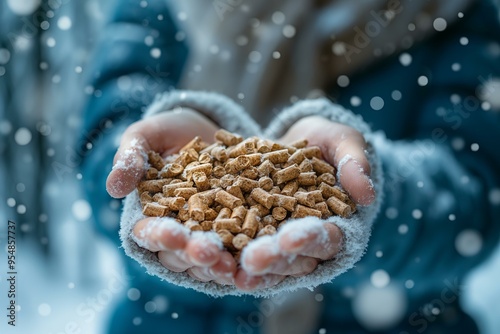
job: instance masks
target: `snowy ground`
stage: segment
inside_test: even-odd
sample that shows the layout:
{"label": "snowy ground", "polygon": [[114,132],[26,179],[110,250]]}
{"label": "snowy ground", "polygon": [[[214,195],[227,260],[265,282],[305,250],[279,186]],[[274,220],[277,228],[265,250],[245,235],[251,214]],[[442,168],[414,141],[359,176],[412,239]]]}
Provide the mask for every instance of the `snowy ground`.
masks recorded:
{"label": "snowy ground", "polygon": [[[96,278],[86,282],[72,281],[59,270],[46,262],[37,254],[37,250],[28,245],[18,244],[17,264],[18,268],[18,279],[17,290],[19,309],[15,328],[7,325],[5,319],[6,292],[5,285],[0,287],[1,296],[0,301],[2,311],[0,325],[0,333],[5,334],[31,333],[36,334],[99,334],[104,333],[105,323],[116,302],[127,290],[126,277],[123,273],[123,269],[119,260],[117,250],[112,248],[107,242],[100,241],[96,251],[94,271],[100,273],[94,277]],[[2,268],[5,262],[1,259]],[[6,280],[2,276],[2,283]]]}

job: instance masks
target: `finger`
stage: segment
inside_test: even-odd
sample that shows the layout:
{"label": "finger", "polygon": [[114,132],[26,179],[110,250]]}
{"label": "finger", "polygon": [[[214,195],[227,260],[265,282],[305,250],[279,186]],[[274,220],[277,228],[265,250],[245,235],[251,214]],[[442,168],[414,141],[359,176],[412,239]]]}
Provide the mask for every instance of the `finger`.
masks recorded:
{"label": "finger", "polygon": [[216,282],[220,284],[234,284],[234,276],[237,269],[237,265],[235,259],[229,252],[225,251],[221,253],[219,261],[215,265],[211,267],[211,271]]}
{"label": "finger", "polygon": [[220,259],[222,251],[222,244],[218,238],[215,233],[210,233],[198,231],[192,233],[191,237],[186,247],[186,252],[190,260],[194,265],[203,267],[207,267],[212,266],[217,263]]}
{"label": "finger", "polygon": [[192,267],[188,269],[188,273],[192,277],[203,282],[214,281],[220,284],[228,285],[229,284],[234,284],[234,275],[236,271],[236,264],[232,255],[228,252],[222,252],[220,259],[214,266],[210,267]]}
{"label": "finger", "polygon": [[317,258],[323,260],[327,260],[332,258],[341,250],[343,239],[342,233],[338,227],[334,224],[322,222],[318,220],[313,220],[306,223],[299,221],[293,223],[285,224],[278,234],[278,243],[281,250],[285,253]]}
{"label": "finger", "polygon": [[159,218],[155,217],[140,220],[134,227],[132,235],[134,240],[140,247],[145,248],[153,252],[168,250],[175,250],[184,249],[188,241],[190,230],[173,220],[168,218]]}
{"label": "finger", "polygon": [[375,193],[372,182],[370,178],[371,168],[365,153],[366,148],[366,144],[363,138],[359,133],[355,133],[348,136],[338,144],[332,156],[331,150],[327,153],[329,161],[333,158],[334,163],[337,167],[339,180],[342,186],[351,196],[356,203],[363,205],[369,205],[375,198]]}
{"label": "finger", "polygon": [[196,267],[192,267],[187,270],[187,273],[194,279],[204,282],[208,282],[213,280],[214,279],[213,275],[210,274],[210,270],[208,267],[204,268]]}
{"label": "finger", "polygon": [[137,126],[130,126],[125,132],[122,137],[120,145],[115,155],[114,160],[113,168],[108,177],[106,183],[106,188],[111,197],[122,198],[134,190],[137,184],[142,178],[145,172],[145,165],[147,161],[147,157],[146,152],[150,149],[147,141],[142,134]]}
{"label": "finger", "polygon": [[192,264],[184,259],[177,252],[167,251],[158,251],[158,258],[161,264],[166,268],[172,271],[177,272],[183,272],[192,267]]}
{"label": "finger", "polygon": [[251,275],[261,275],[270,272],[270,270],[276,262],[280,261],[284,256],[279,253],[279,248],[275,240],[272,236],[264,236],[250,243],[243,251],[241,258],[241,265],[244,271]]}
{"label": "finger", "polygon": [[317,267],[318,261],[316,258],[311,257],[307,256],[295,255],[287,256],[282,256],[274,262],[269,265],[264,272],[260,274],[274,274],[288,276],[302,276],[311,273]]}
{"label": "finger", "polygon": [[270,274],[260,276],[253,276],[249,274],[243,270],[239,270],[236,274],[234,282],[236,287],[241,290],[246,291],[251,291],[253,290],[269,288],[276,285],[282,281],[286,277],[282,275]]}

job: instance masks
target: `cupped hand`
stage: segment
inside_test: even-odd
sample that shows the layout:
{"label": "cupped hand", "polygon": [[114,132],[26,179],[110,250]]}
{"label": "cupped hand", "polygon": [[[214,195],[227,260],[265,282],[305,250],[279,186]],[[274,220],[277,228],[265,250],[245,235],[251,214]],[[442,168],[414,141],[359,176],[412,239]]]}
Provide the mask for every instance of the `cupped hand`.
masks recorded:
{"label": "cupped hand", "polygon": [[[199,136],[206,142],[212,142],[217,127],[214,123],[195,111],[184,107],[181,112],[171,111],[165,112],[134,123],[127,128],[122,137],[121,142],[114,159],[114,166],[107,179],[107,190],[112,197],[119,198],[126,196],[135,189],[138,183],[144,176],[147,159],[146,152],[152,150],[160,153],[165,156],[176,152],[194,137]],[[191,233],[188,229],[169,218],[146,218],[137,222],[133,231],[133,237],[140,246],[158,254],[159,260],[164,267],[176,272],[187,271],[192,277],[201,281],[209,281],[213,280],[221,284],[232,284],[236,266],[236,262],[229,252],[223,251],[218,240],[199,233]]]}
{"label": "cupped hand", "polygon": [[[289,223],[277,232],[277,239],[269,238],[248,246],[242,259],[242,268],[236,273],[235,284],[240,289],[250,291],[274,286],[288,276],[302,276],[310,273],[315,269],[320,261],[333,259],[343,247],[343,234],[337,226],[329,222],[316,221],[312,223]],[[324,158],[337,168],[340,183],[358,205],[370,205],[375,198],[375,192],[370,178],[371,168],[365,153],[366,143],[361,133],[350,127],[337,123],[331,122],[321,117],[314,116],[304,118],[293,125],[279,141],[287,143],[306,138],[310,145],[319,146]]]}

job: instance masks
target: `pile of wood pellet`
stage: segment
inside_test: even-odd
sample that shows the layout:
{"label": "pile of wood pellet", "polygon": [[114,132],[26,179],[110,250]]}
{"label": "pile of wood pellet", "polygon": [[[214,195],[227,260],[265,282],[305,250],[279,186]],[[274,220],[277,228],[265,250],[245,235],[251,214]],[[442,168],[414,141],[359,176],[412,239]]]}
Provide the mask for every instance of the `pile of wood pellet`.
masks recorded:
{"label": "pile of wood pellet", "polygon": [[324,219],[334,215],[349,217],[356,211],[356,206],[346,193],[337,185],[335,168],[322,159],[319,146],[307,146],[307,140],[302,140],[286,145],[255,137],[246,139],[225,130],[218,130],[215,135],[215,143],[210,145],[196,137],[182,148],[178,154],[163,158],[156,152],[148,152],[150,167],[147,171],[145,178],[138,186],[143,212],[146,216],[167,217],[173,218],[193,231],[215,231],[220,237],[225,247],[238,259],[240,251],[247,245],[250,240],[265,235],[273,235],[287,219],[314,216]]}

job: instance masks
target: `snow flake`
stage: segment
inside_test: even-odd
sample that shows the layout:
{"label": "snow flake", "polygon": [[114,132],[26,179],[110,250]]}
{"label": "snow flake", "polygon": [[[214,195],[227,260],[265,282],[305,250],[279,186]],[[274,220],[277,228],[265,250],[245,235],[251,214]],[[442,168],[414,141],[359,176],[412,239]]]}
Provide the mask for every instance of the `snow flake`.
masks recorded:
{"label": "snow flake", "polygon": [[142,322],[142,318],[140,317],[134,317],[132,323],[134,324],[132,325],[139,326]]}
{"label": "snow flake", "polygon": [[47,30],[50,28],[50,24],[49,21],[42,21],[40,24],[40,28],[43,30]]}
{"label": "snow flake", "polygon": [[461,99],[460,95],[456,94],[452,94],[450,97],[450,99],[451,103],[455,104],[455,105],[460,103],[462,99]]}
{"label": "snow flake", "polygon": [[14,138],[17,144],[21,146],[24,146],[30,143],[32,139],[32,136],[31,131],[24,127],[20,127],[16,132],[14,136]]}
{"label": "snow flake", "polygon": [[51,313],[51,308],[49,304],[43,303],[38,306],[38,312],[40,315],[45,317],[50,315]]}
{"label": "snow flake", "polygon": [[47,38],[46,42],[47,46],[52,48],[53,47],[56,45],[56,40],[52,37],[48,37],[50,38]]}
{"label": "snow flake", "polygon": [[16,200],[13,198],[8,198],[7,201],[7,205],[12,208],[13,207],[16,205]]}
{"label": "snow flake", "polygon": [[185,32],[181,31],[178,31],[175,36],[176,41],[182,42],[181,41],[185,40],[186,36]]}
{"label": "snow flake", "polygon": [[148,301],[144,306],[145,311],[148,313],[154,313],[156,310],[156,304],[152,301]]}
{"label": "snow flake", "polygon": [[319,293],[315,295],[315,300],[318,302],[322,302],[324,300],[324,296],[320,293]]}
{"label": "snow flake", "polygon": [[273,59],[279,59],[281,56],[280,52],[276,51],[274,51],[272,55]]}
{"label": "snow flake", "polygon": [[11,55],[9,50],[4,48],[0,48],[0,65],[3,65],[8,63],[10,59]]}
{"label": "snow flake", "polygon": [[12,130],[12,126],[10,122],[6,120],[4,120],[0,122],[0,134],[3,135],[8,135],[11,131]]}
{"label": "snow flake", "polygon": [[117,85],[119,89],[123,91],[127,91],[131,89],[132,87],[132,79],[127,75],[122,75],[124,76],[120,76],[117,80]]}
{"label": "snow flake", "polygon": [[185,21],[187,18],[187,14],[184,12],[179,12],[177,15],[178,19],[181,21]]}
{"label": "snow flake", "polygon": [[466,229],[458,234],[455,240],[455,247],[458,253],[464,257],[468,257],[476,255],[482,248],[483,243],[481,235],[475,230],[470,229]]}
{"label": "snow flake", "polygon": [[484,111],[488,111],[491,110],[491,104],[487,101],[485,101],[481,103],[481,107]]}
{"label": "snow flake", "polygon": [[390,282],[390,277],[386,271],[381,269],[380,269],[373,272],[370,277],[370,280],[373,286],[377,288],[382,288],[387,286]]}
{"label": "snow flake", "polygon": [[26,0],[22,1],[16,0],[7,0],[7,4],[10,10],[15,14],[21,16],[25,16],[34,13],[41,3],[41,0]]}
{"label": "snow flake", "polygon": [[387,208],[385,214],[388,219],[392,219],[392,220],[397,218],[399,213],[398,212],[397,208],[392,207],[388,207],[390,208]]}
{"label": "snow flake", "polygon": [[484,81],[479,90],[479,96],[482,101],[489,103],[490,107],[496,110],[500,110],[500,78],[494,78]]}
{"label": "snow flake", "polygon": [[[383,288],[376,288],[370,285],[365,285],[360,288],[352,303],[352,307],[355,318],[366,328],[373,331],[383,331],[393,327],[402,320],[406,312],[407,304],[403,290],[393,285],[389,285]],[[379,306],[384,304],[384,308]]]}
{"label": "snow flake", "polygon": [[26,190],[26,186],[22,183],[18,183],[16,186],[16,190],[21,193],[25,191]]}
{"label": "snow flake", "polygon": [[17,212],[20,214],[25,214],[27,210],[25,205],[21,205],[23,204],[17,206]]}
{"label": "snow flake", "polygon": [[215,55],[215,54],[219,53],[219,47],[216,45],[212,45],[209,47],[209,51],[210,53]]}
{"label": "snow flake", "polygon": [[490,190],[490,191],[488,195],[489,200],[492,205],[500,205],[500,189],[498,188]]}
{"label": "snow flake", "polygon": [[461,37],[459,41],[461,45],[465,46],[468,45],[469,41],[470,40],[466,37]]}
{"label": "snow flake", "polygon": [[461,67],[461,64],[459,63],[453,63],[451,67],[452,71],[456,72],[460,71]]}
{"label": "snow flake", "polygon": [[246,36],[242,35],[241,35],[237,37],[235,43],[239,46],[246,46],[244,45],[248,44],[248,38]]}
{"label": "snow flake", "polygon": [[397,101],[401,100],[402,96],[402,93],[398,90],[394,90],[391,94],[391,98],[395,101]]}
{"label": "snow flake", "polygon": [[412,212],[412,216],[413,218],[418,220],[422,218],[423,214],[421,210],[419,209],[414,209]]}
{"label": "snow flake", "polygon": [[352,96],[350,100],[350,104],[354,107],[356,107],[360,106],[362,101],[361,100],[358,96]]}
{"label": "snow flake", "polygon": [[383,252],[379,250],[380,251],[376,251],[375,255],[378,259],[379,258],[383,257]]}
{"label": "snow flake", "polygon": [[14,43],[14,48],[19,51],[25,51],[29,49],[32,45],[32,40],[26,37],[27,36],[20,35],[22,36],[17,36]]}
{"label": "snow flake", "polygon": [[68,288],[71,289],[75,288],[75,284],[73,282],[69,282],[68,284]]}
{"label": "snow flake", "polygon": [[255,63],[257,63],[261,61],[262,57],[261,53],[257,51],[251,51],[249,54],[248,59],[249,57],[250,62]]}
{"label": "snow flake", "polygon": [[451,142],[451,145],[454,150],[458,151],[462,150],[465,146],[465,141],[463,138],[457,137],[455,138],[453,138]]}
{"label": "snow flake", "polygon": [[293,38],[295,36],[296,30],[294,26],[290,25],[285,25],[283,28],[283,35],[287,38]]}
{"label": "snow flake", "polygon": [[414,281],[412,280],[406,280],[405,283],[405,287],[408,289],[412,289],[414,286]]}
{"label": "snow flake", "polygon": [[318,334],[326,334],[327,332],[328,331],[324,328],[320,328],[322,329],[319,329]]}
{"label": "snow flake", "polygon": [[418,85],[423,87],[427,85],[429,81],[427,77],[422,75],[422,76],[419,77],[417,81]]}
{"label": "snow flake", "polygon": [[72,206],[72,211],[73,215],[77,220],[82,221],[88,220],[91,216],[92,214],[92,210],[89,204],[86,200],[80,199],[74,202]]}
{"label": "snow flake", "polygon": [[344,75],[340,75],[337,79],[337,83],[339,86],[340,87],[346,87],[350,84],[350,80],[348,76]]}
{"label": "snow flake", "polygon": [[174,312],[171,314],[171,317],[174,319],[178,319],[179,316],[178,313]]}
{"label": "snow flake", "polygon": [[152,302],[154,302],[156,306],[156,313],[165,313],[167,310],[169,306],[169,301],[166,297],[162,295],[157,295],[159,296],[155,296],[152,300]]}
{"label": "snow flake", "polygon": [[161,54],[161,50],[158,48],[152,48],[150,51],[151,58],[152,57],[156,59],[160,58]]}
{"label": "snow flake", "polygon": [[404,224],[400,224],[398,228],[398,232],[403,235],[404,233],[405,235],[408,231],[409,230],[408,225]]}
{"label": "snow flake", "polygon": [[150,35],[149,35],[145,37],[144,40],[145,45],[150,46],[152,46],[154,42],[154,38]]}
{"label": "snow flake", "polygon": [[399,57],[399,59],[400,63],[404,66],[409,66],[411,64],[412,60],[412,56],[410,54],[406,53],[402,53]]}
{"label": "snow flake", "polygon": [[479,150],[479,144],[475,143],[473,143],[472,145],[471,143],[470,149],[471,147],[471,151],[475,152]]}
{"label": "snow flake", "polygon": [[374,96],[370,101],[370,106],[373,110],[377,111],[382,109],[384,106],[384,101],[381,97],[377,96]]}
{"label": "snow flake", "polygon": [[284,13],[280,11],[277,11],[272,14],[272,20],[274,24],[280,25],[284,23],[286,18]]}
{"label": "snow flake", "polygon": [[435,30],[439,32],[444,31],[447,27],[447,21],[443,18],[436,18],[433,23],[433,26]]}
{"label": "snow flake", "polygon": [[58,19],[57,24],[58,28],[64,31],[64,30],[68,30],[71,28],[72,24],[72,20],[67,16],[62,16]]}
{"label": "snow flake", "polygon": [[456,219],[456,218],[455,214],[449,214],[448,219],[451,221],[455,221]]}
{"label": "snow flake", "polygon": [[415,31],[416,27],[414,23],[409,23],[408,26],[408,30],[411,31]]}

